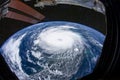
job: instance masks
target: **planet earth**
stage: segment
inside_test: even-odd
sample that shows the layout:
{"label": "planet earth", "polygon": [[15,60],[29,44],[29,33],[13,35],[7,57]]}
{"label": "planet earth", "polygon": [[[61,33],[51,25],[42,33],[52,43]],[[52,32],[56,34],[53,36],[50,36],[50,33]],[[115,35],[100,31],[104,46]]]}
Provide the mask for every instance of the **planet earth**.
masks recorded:
{"label": "planet earth", "polygon": [[77,23],[62,21],[53,21],[49,22],[44,22],[32,25],[19,31],[10,37],[2,46],[0,52],[1,50],[2,55],[10,68],[12,72],[14,72],[19,79],[22,80],[76,80],[77,78],[81,78],[93,72],[94,69],[98,61],[101,54],[102,49],[105,37],[103,34],[96,30],[84,25]]}

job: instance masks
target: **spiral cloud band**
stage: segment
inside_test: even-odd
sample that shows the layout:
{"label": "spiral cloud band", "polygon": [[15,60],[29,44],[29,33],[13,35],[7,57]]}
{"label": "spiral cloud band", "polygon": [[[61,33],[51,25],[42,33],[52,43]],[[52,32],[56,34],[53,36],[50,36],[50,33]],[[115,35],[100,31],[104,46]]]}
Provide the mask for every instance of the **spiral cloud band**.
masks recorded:
{"label": "spiral cloud band", "polygon": [[54,53],[55,55],[58,51],[59,53],[62,49],[62,51],[72,49],[74,48],[74,51],[78,51],[79,50],[78,46],[77,48],[76,44],[80,44],[78,45],[82,46],[80,49],[80,50],[84,47],[83,46],[83,41],[80,35],[74,32],[70,31],[69,31],[68,27],[70,26],[59,26],[57,27],[53,27],[49,29],[50,28],[48,28],[41,32],[37,39],[37,40],[34,41],[34,44],[36,44],[40,46],[42,48],[48,51],[56,51],[56,53]]}

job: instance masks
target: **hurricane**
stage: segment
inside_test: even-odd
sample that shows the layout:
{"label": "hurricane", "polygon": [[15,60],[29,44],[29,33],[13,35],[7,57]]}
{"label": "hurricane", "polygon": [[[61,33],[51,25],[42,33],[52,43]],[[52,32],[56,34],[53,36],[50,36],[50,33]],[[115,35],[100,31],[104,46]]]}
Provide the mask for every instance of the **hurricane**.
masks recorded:
{"label": "hurricane", "polygon": [[79,24],[70,22],[54,21],[52,22],[45,22],[33,25],[17,32],[7,40],[1,48],[1,52],[6,61],[10,68],[16,75],[20,80],[75,80],[76,78],[80,78],[92,72],[98,59],[99,59],[103,44],[104,40],[104,35],[97,31],[84,25]]}

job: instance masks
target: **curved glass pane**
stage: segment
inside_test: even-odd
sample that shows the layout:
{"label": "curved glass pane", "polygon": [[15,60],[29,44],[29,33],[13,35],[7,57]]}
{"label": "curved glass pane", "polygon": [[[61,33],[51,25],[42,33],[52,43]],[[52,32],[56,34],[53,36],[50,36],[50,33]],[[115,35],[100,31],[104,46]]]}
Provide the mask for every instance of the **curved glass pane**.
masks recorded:
{"label": "curved glass pane", "polygon": [[[24,28],[23,30],[19,29],[19,31],[14,33],[11,37],[7,39],[1,47],[1,51],[2,55],[10,68],[12,72],[14,72],[19,79],[22,80],[75,80],[79,78],[81,78],[87,75],[92,73],[101,54],[104,43],[106,30],[105,21],[105,17],[104,13],[105,11],[103,6],[102,3],[96,0],[43,0],[41,1],[37,0],[36,4],[31,4],[34,5],[33,9],[36,10],[46,17],[44,18],[42,22],[41,22],[34,24]],[[28,6],[32,6],[26,3],[27,0],[25,0],[24,4],[25,2]],[[36,8],[42,6],[44,8]],[[14,24],[10,23],[12,24],[8,26],[12,26]],[[50,4],[50,1],[54,1],[52,2]]]}

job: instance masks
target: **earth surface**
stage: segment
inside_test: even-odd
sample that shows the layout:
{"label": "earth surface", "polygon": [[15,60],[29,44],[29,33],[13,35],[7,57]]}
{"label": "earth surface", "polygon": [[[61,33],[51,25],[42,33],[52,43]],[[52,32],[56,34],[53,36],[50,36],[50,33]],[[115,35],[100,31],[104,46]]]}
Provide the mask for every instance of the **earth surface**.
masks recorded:
{"label": "earth surface", "polygon": [[16,33],[7,40],[1,48],[1,51],[2,55],[10,68],[16,75],[20,80],[75,80],[78,78],[80,78],[89,74],[92,73],[93,70],[100,56],[102,49],[103,44],[105,37],[103,34],[91,28],[81,24],[69,22],[61,21],[52,21],[50,22],[45,22],[33,25],[26,28]]}

